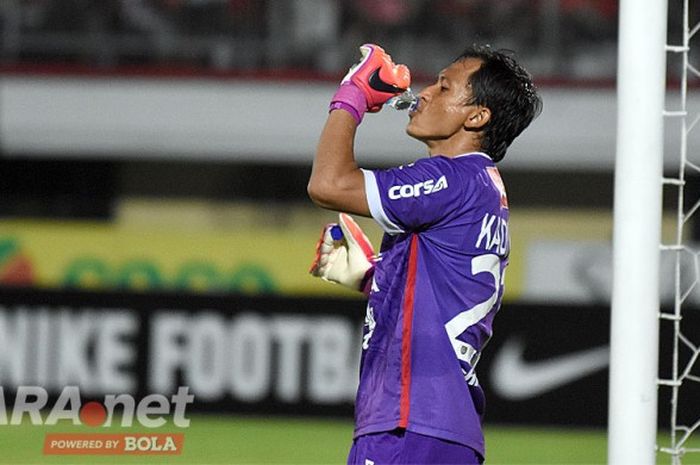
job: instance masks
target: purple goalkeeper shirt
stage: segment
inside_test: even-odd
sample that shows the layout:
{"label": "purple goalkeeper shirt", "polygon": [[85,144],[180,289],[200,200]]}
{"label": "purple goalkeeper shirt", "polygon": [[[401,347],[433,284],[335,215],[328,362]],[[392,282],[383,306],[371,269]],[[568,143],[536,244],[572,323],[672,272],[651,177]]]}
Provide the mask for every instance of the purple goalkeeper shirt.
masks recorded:
{"label": "purple goalkeeper shirt", "polygon": [[386,170],[363,170],[367,198],[372,216],[385,231],[367,308],[356,410],[356,436],[399,428],[464,444],[484,455],[484,442],[481,425],[485,399],[474,370],[482,349],[492,335],[492,321],[500,305],[503,292],[503,278],[509,251],[507,198],[499,173],[491,159],[483,153],[469,153],[452,158],[437,156],[419,160],[412,164]]}

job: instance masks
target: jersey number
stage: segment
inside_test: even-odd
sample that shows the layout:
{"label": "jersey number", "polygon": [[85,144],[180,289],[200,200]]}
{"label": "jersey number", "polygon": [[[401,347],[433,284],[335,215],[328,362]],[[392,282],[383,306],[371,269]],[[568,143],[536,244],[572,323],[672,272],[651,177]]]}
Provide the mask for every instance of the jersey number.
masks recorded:
{"label": "jersey number", "polygon": [[494,284],[494,292],[487,300],[461,312],[445,324],[446,331],[458,359],[469,364],[473,369],[478,361],[480,354],[478,350],[469,344],[457,338],[467,330],[467,329],[481,321],[493,308],[497,301],[505,274],[500,271],[500,256],[493,254],[486,254],[475,257],[472,261],[472,274],[477,275],[481,273],[487,272],[492,275]]}

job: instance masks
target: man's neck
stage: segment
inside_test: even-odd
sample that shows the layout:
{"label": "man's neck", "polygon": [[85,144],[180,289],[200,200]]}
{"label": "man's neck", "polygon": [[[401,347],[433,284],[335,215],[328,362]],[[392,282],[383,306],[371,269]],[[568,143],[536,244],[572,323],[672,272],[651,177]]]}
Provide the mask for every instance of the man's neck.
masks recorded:
{"label": "man's neck", "polygon": [[445,142],[443,141],[425,141],[428,148],[429,155],[431,156],[441,155],[450,158],[458,156],[463,154],[475,152],[479,152],[482,150],[479,146],[472,144],[450,144],[430,143],[433,142]]}
{"label": "man's neck", "polygon": [[424,142],[428,147],[428,151],[431,156],[441,155],[451,158],[462,154],[481,151],[480,136],[476,133],[462,131],[448,138],[444,139],[425,140]]}

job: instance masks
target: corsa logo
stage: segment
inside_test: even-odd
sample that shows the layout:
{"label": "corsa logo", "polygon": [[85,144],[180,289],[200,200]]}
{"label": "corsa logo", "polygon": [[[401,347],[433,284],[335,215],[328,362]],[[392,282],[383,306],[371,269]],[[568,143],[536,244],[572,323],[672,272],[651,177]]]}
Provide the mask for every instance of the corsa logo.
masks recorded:
{"label": "corsa logo", "polygon": [[443,174],[437,181],[432,179],[414,184],[409,184],[392,186],[388,191],[388,195],[390,199],[395,200],[402,198],[418,197],[421,195],[428,195],[447,188],[448,184],[445,176]]}

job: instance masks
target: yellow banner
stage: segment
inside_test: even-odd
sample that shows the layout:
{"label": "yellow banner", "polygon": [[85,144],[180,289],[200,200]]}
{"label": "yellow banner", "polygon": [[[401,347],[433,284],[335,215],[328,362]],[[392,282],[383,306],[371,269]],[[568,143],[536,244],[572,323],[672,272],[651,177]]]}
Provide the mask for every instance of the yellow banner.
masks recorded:
{"label": "yellow banner", "polygon": [[76,222],[10,222],[0,222],[0,283],[7,285],[29,285],[45,288],[81,288],[99,290],[115,290],[208,292],[277,293],[296,295],[335,295],[354,296],[353,292],[311,277],[308,273],[321,226],[287,233],[270,228],[253,231],[207,232],[170,231],[124,228],[107,224]]}
{"label": "yellow banner", "polygon": [[[262,219],[283,215],[258,206],[253,210],[230,216],[225,227],[203,227],[226,217],[219,211],[204,216],[199,208],[191,210],[199,213],[184,221],[181,207],[171,221],[161,213],[165,210],[131,209],[129,215],[121,213],[122,220],[112,223],[33,221],[0,221],[0,285],[28,285],[44,288],[72,288],[102,290],[169,291],[204,293],[230,293],[303,295],[363,297],[357,293],[312,277],[308,273],[320,231],[324,223],[338,218],[333,212],[324,214],[290,211],[284,227],[264,223]],[[510,226],[512,247],[506,282],[506,300],[516,299],[524,293],[526,264],[531,243],[545,239],[588,240],[609,241],[612,236],[611,214],[606,211],[520,210],[511,216]],[[371,219],[357,218],[378,251],[382,232]],[[668,235],[670,220],[665,218],[664,235]],[[160,217],[155,221],[156,211],[161,211]],[[191,231],[184,225],[192,225]]]}

